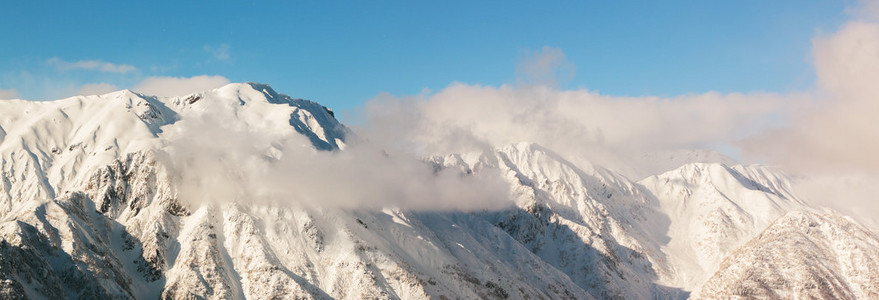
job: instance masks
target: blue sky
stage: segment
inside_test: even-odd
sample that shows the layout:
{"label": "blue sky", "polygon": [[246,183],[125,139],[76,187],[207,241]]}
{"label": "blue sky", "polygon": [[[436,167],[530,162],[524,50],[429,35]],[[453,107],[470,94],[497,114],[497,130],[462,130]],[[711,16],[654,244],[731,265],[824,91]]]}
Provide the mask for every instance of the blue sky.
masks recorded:
{"label": "blue sky", "polygon": [[577,71],[572,79],[561,82],[561,88],[584,88],[618,96],[666,96],[714,91],[723,93],[761,91],[785,92],[811,89],[814,84],[814,70],[810,62],[811,40],[816,34],[835,31],[848,17],[844,10],[853,2],[821,1],[540,1],[486,1],[402,2],[380,1],[340,2],[319,1],[239,2],[74,2],[7,1],[0,13],[0,89],[15,90],[18,97],[39,100],[69,96],[85,84],[107,83],[117,88],[129,88],[151,76],[189,77],[199,75],[221,75],[234,82],[253,81],[268,83],[291,96],[311,99],[341,110],[353,108],[383,92],[399,95],[417,94],[426,89],[437,91],[456,81],[471,84],[498,85],[516,82],[516,65],[533,52],[547,46],[561,49]]}

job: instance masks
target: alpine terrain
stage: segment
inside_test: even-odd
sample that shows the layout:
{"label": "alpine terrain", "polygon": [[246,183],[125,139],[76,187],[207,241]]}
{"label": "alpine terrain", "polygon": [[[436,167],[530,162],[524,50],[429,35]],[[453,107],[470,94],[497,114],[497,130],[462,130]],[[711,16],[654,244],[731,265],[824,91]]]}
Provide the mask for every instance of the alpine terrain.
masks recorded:
{"label": "alpine terrain", "polygon": [[[471,211],[410,209],[390,205],[362,207],[314,203],[303,193],[278,194],[264,186],[282,185],[294,191],[314,188],[312,182],[272,178],[282,183],[253,182],[246,165],[271,166],[287,160],[314,161],[312,156],[347,151],[363,141],[334,118],[333,111],[316,103],[279,94],[266,84],[239,83],[180,97],[154,97],[125,90],[97,96],[81,96],[45,102],[2,100],[0,108],[0,299],[593,299],[776,298],[879,299],[879,234],[849,218],[799,199],[786,176],[772,167],[737,164],[721,155],[694,150],[668,159],[676,168],[641,178],[630,178],[609,167],[585,162],[589,159],[564,157],[538,144],[524,142],[476,152],[428,156],[417,162],[432,170],[452,172],[462,179],[481,174],[499,174],[508,189],[509,206]],[[230,170],[215,166],[245,161],[242,148],[258,154],[252,162]]]}

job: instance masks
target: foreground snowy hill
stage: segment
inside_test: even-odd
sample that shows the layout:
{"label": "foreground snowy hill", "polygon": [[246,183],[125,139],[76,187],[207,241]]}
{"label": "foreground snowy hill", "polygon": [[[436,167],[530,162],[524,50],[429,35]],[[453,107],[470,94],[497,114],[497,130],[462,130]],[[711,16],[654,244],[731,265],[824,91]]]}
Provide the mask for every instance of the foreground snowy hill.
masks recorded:
{"label": "foreground snowy hill", "polygon": [[[537,144],[521,143],[479,152],[427,157],[423,163],[437,171],[454,171],[461,178],[497,173],[510,189],[508,206],[474,212],[414,210],[403,207],[342,207],[306,201],[308,194],[292,193],[261,201],[271,193],[259,182],[225,190],[223,185],[249,181],[243,164],[232,170],[208,168],[193,162],[207,158],[210,166],[239,162],[240,152],[256,147],[254,162],[270,165],[288,159],[311,161],[324,152],[347,151],[353,135],[334,118],[332,111],[316,103],[279,94],[264,84],[245,83],[180,97],[158,98],[125,91],[46,102],[0,100],[0,298],[156,298],[263,299],[267,298],[540,299],[679,299],[695,291],[703,298],[742,296],[784,297],[873,298],[879,285],[877,235],[848,219],[815,209],[798,199],[783,174],[766,167],[709,163],[706,154],[676,155],[669,159],[682,167],[635,182],[613,170],[586,163],[574,163]],[[288,180],[281,183],[296,192],[304,181]]]}
{"label": "foreground snowy hill", "polygon": [[829,214],[794,211],[777,220],[768,229],[723,260],[719,269],[701,289],[699,298],[712,299],[737,297],[754,298],[810,298],[839,299],[876,299],[879,295],[879,275],[876,271],[879,267],[879,236],[849,219]]}

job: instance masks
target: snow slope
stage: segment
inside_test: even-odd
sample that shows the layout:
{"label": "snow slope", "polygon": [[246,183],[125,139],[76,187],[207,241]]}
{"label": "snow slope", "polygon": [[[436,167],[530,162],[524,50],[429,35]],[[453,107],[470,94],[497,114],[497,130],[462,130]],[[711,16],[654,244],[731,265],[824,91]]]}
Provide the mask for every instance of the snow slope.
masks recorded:
{"label": "snow slope", "polygon": [[793,211],[774,222],[768,229],[723,260],[719,269],[698,292],[697,298],[712,299],[737,297],[750,298],[796,298],[841,299],[876,299],[879,295],[879,275],[876,271],[879,266],[879,236],[849,219],[831,214],[799,211]]}
{"label": "snow slope", "polygon": [[[162,134],[175,132],[177,124],[191,115],[211,113],[210,105],[232,106],[235,121],[251,130],[279,131],[294,130],[306,136],[315,149],[336,150],[344,147],[347,130],[336,121],[329,110],[313,102],[289,98],[261,84],[233,84],[212,91],[180,97],[155,98],[124,91],[101,96],[73,98],[43,103],[16,101],[5,103],[2,126],[6,133],[2,142],[4,174],[3,199],[7,208],[2,212],[3,250],[13,254],[0,256],[0,265],[5,266],[3,294],[31,298],[107,298],[274,298],[426,298],[446,295],[451,298],[490,297],[591,298],[562,273],[546,263],[485,220],[469,214],[414,213],[390,209],[383,211],[357,211],[266,204],[212,203],[192,207],[177,198],[173,175],[155,150],[163,146]],[[102,112],[95,118],[89,110]],[[47,270],[35,276],[32,270]]]}
{"label": "snow slope", "polygon": [[[226,127],[269,138],[263,159],[270,160],[279,155],[276,139],[299,134],[307,147],[316,151],[343,151],[352,134],[334,118],[332,111],[317,103],[280,94],[263,84],[245,83],[179,97],[159,98],[126,91],[46,102],[0,101],[0,298],[151,298],[263,299],[267,298],[416,299],[679,299],[696,291],[706,299],[735,295],[844,297],[875,298],[876,235],[845,218],[817,210],[798,200],[783,174],[766,167],[703,162],[724,160],[700,150],[666,158],[682,167],[635,182],[615,171],[577,159],[576,164],[539,145],[528,143],[502,146],[485,152],[427,157],[423,163],[460,172],[460,176],[496,170],[510,186],[514,205],[497,211],[461,212],[412,211],[400,208],[352,209],[325,207],[301,201],[252,201],[247,193],[225,200],[188,199],[201,196],[180,192],[180,167],[168,153],[200,119],[215,118]],[[809,261],[823,262],[811,269]],[[793,247],[805,243],[814,247]],[[203,177],[227,175],[210,173]]]}
{"label": "snow slope", "polygon": [[651,237],[656,234],[641,221],[663,219],[655,210],[656,206],[637,186],[620,175],[595,165],[583,170],[548,150],[536,144],[520,143],[515,145],[500,148],[491,153],[473,154],[462,156],[435,157],[430,160],[443,166],[464,168],[468,172],[488,168],[500,168],[514,187],[517,207],[511,210],[484,213],[484,217],[509,234],[545,261],[564,272],[582,288],[597,298],[676,298],[684,292],[658,285],[654,282],[666,271],[665,258]]}
{"label": "snow slope", "polygon": [[674,277],[668,284],[692,289],[698,286],[717,269],[721,259],[762,231],[780,216],[795,208],[807,208],[806,204],[796,198],[792,192],[789,184],[780,173],[768,167],[739,165],[731,167],[721,164],[692,163],[662,174],[645,178],[639,182],[658,200],[659,209],[672,220],[667,232],[669,239],[662,247],[664,253],[668,254],[674,267]]}

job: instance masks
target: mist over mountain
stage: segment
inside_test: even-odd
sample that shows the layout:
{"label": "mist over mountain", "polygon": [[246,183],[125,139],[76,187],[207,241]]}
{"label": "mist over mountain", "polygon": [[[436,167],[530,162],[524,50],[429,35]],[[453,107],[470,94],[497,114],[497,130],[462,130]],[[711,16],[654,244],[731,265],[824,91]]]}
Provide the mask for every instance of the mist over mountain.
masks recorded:
{"label": "mist over mountain", "polygon": [[626,160],[627,156],[578,156],[527,140],[470,147],[460,152],[409,152],[405,141],[362,135],[337,121],[332,110],[315,102],[290,97],[260,83],[232,83],[216,89],[181,96],[161,97],[125,91],[42,102],[6,99],[0,104],[0,296],[13,299],[57,298],[364,299],[610,299],[765,297],[876,298],[879,237],[872,228],[800,197],[789,176],[775,167],[739,164],[718,152],[697,149],[646,153],[638,158],[651,164]]}

